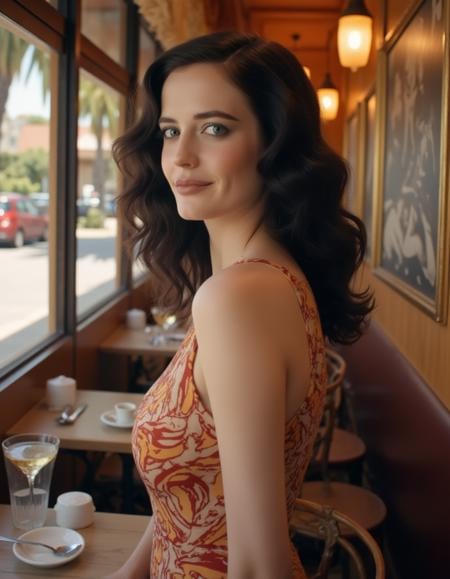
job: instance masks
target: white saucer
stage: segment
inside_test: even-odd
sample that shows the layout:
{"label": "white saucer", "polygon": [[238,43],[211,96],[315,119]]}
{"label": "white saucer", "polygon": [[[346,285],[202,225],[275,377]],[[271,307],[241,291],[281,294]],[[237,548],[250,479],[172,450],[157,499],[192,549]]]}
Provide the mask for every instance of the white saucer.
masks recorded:
{"label": "white saucer", "polygon": [[43,542],[56,547],[60,545],[80,543],[83,546],[75,553],[66,557],[57,556],[48,549],[39,546],[22,544],[17,543],[13,545],[13,554],[20,560],[28,564],[39,567],[57,567],[65,564],[79,556],[83,551],[85,547],[85,542],[83,537],[77,532],[71,529],[60,527],[41,527],[26,532],[17,538]]}
{"label": "white saucer", "polygon": [[131,422],[124,424],[118,424],[116,420],[115,411],[113,410],[109,410],[102,413],[100,417],[101,422],[109,426],[118,428],[127,429],[132,428],[134,421],[134,417]]}

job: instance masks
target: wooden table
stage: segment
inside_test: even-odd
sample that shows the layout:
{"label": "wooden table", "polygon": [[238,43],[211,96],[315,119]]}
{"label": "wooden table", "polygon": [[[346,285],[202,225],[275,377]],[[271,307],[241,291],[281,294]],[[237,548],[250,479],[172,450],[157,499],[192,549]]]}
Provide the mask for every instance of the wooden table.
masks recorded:
{"label": "wooden table", "polygon": [[101,356],[119,355],[126,356],[128,367],[128,391],[132,392],[138,389],[136,384],[143,365],[142,357],[147,356],[159,358],[162,364],[161,371],[174,355],[181,344],[181,340],[168,340],[156,346],[152,339],[157,335],[167,335],[176,334],[180,335],[184,331],[177,329],[169,331],[165,331],[155,326],[147,326],[145,330],[132,330],[123,325],[115,330],[105,341],[101,343],[99,349]]}
{"label": "wooden table", "polygon": [[60,425],[55,421],[60,412],[48,411],[43,400],[34,406],[7,431],[8,436],[21,433],[43,432],[58,436],[60,440],[60,448],[75,450],[112,452],[131,454],[131,429],[123,429],[107,426],[100,421],[100,415],[105,411],[113,409],[116,403],[124,401],[134,402],[137,406],[143,398],[143,394],[138,394],[91,390],[78,390],[76,404],[88,403],[88,407],[73,425]]}
{"label": "wooden table", "polygon": [[[131,497],[133,481],[133,460],[131,454],[131,429],[124,429],[107,426],[101,422],[100,416],[103,412],[114,408],[115,403],[126,401],[132,402],[138,405],[143,398],[143,394],[137,394],[90,390],[77,390],[77,404],[87,403],[88,407],[75,423],[70,425],[60,425],[55,421],[59,413],[47,409],[43,400],[30,409],[21,419],[10,428],[6,434],[10,436],[14,434],[40,432],[58,436],[60,440],[60,449],[74,451],[94,451],[118,453],[122,461],[122,493],[125,512],[133,512]],[[95,472],[91,467],[87,475],[87,485],[91,484]]]}
{"label": "wooden table", "polygon": [[[155,335],[155,327],[151,326],[147,326],[146,330],[130,330],[123,325],[117,328],[105,341],[100,344],[100,351],[109,354],[118,354],[130,356],[140,356],[147,355],[169,357],[173,356],[179,347],[181,342],[178,340],[168,341],[156,346],[151,340]],[[161,335],[175,333],[179,333],[179,329],[168,332],[161,331]]]}
{"label": "wooden table", "polygon": [[[104,513],[95,513],[94,522],[90,527],[77,530],[84,538],[86,543],[85,549],[79,557],[63,566],[53,568],[44,568],[34,567],[20,561],[13,555],[12,544],[0,542],[0,578],[5,579],[31,579],[38,576],[48,578],[58,578],[99,579],[117,570],[129,556],[139,541],[149,522],[150,518],[145,516]],[[9,505],[0,505],[0,534],[11,536],[18,536],[25,532],[16,528],[12,525]],[[55,526],[55,512],[49,508],[46,526]]]}

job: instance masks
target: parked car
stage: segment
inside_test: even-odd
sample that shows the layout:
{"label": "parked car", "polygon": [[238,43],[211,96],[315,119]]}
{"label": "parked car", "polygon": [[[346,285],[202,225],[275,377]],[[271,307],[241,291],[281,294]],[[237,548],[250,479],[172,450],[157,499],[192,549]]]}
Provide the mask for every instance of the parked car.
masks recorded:
{"label": "parked car", "polygon": [[90,209],[95,208],[99,208],[100,203],[100,199],[97,197],[82,197],[77,199],[77,213],[78,217],[85,217]]}
{"label": "parked car", "polygon": [[104,198],[104,211],[106,216],[109,217],[116,217],[117,211],[117,206],[116,199],[115,195],[110,194],[106,194]]}
{"label": "parked car", "polygon": [[48,215],[49,209],[49,192],[36,192],[30,194],[29,197],[37,208],[40,215]]}
{"label": "parked car", "polygon": [[14,193],[0,193],[0,242],[4,242],[15,247],[22,247],[25,242],[37,240],[47,240],[48,236],[48,216],[39,214],[39,211],[33,202],[26,196]]}

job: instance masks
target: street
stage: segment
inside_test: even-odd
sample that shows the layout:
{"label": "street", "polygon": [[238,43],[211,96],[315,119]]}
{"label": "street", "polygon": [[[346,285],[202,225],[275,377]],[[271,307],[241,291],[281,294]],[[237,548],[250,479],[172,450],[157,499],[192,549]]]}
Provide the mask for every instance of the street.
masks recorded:
{"label": "street", "polygon": [[[0,269],[1,273],[0,308],[0,366],[48,336],[49,286],[48,242],[38,242],[19,248],[0,247]],[[105,228],[100,230],[77,229],[77,307],[78,313],[85,311],[91,306],[113,291],[115,282],[115,239],[116,219],[108,219]]]}

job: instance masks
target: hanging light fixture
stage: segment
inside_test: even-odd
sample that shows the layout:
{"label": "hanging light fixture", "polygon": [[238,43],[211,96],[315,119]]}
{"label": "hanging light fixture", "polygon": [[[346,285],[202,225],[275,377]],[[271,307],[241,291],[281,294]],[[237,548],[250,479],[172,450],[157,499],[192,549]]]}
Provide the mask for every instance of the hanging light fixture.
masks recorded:
{"label": "hanging light fixture", "polygon": [[372,17],[365,4],[364,0],[349,0],[347,6],[341,13],[338,24],[338,52],[341,65],[355,70],[366,65],[369,57],[372,39]]}
{"label": "hanging light fixture", "polygon": [[[296,32],[295,32],[291,34],[291,38],[294,44],[292,48],[292,52],[293,51],[295,55],[299,50],[299,48],[298,43],[301,38],[300,34]],[[308,78],[311,79],[311,75],[310,68],[306,66],[303,66],[303,69]]]}
{"label": "hanging light fixture", "polygon": [[337,116],[339,105],[339,93],[331,78],[330,74],[327,70],[323,81],[317,92],[318,92],[318,96],[321,118],[325,121],[334,120]]}
{"label": "hanging light fixture", "polygon": [[330,69],[330,53],[331,39],[337,27],[333,27],[328,33],[326,49],[326,72],[322,83],[317,91],[318,98],[320,109],[320,114],[323,121],[334,120],[337,116],[339,105],[339,92],[331,77]]}

